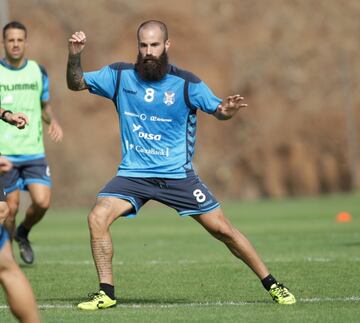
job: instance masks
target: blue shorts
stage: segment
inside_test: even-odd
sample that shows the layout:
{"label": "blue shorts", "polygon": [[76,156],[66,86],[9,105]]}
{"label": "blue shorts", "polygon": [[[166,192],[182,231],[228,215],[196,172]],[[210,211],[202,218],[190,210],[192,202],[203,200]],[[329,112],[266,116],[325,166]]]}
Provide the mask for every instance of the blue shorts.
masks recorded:
{"label": "blue shorts", "polygon": [[27,190],[27,185],[36,183],[38,184],[42,184],[47,186],[51,186],[50,170],[45,158],[40,158],[34,160],[18,162],[13,162],[13,168],[8,172],[2,175],[6,193],[9,193],[19,189],[23,190]]}
{"label": "blue shorts", "polygon": [[196,215],[207,213],[219,207],[221,207],[213,195],[203,183],[198,176],[194,174],[190,174],[187,178],[181,179],[144,178],[127,177],[119,176],[114,177],[99,193],[96,197],[114,197],[128,201],[133,205],[133,209],[127,217],[134,217],[141,207],[150,200],[154,200],[166,205],[176,210],[181,216]]}
{"label": "blue shorts", "polygon": [[5,193],[4,188],[5,188],[3,179],[1,175],[0,176],[0,202],[2,202],[6,200],[5,195]]}
{"label": "blue shorts", "polygon": [[4,227],[0,224],[0,250],[2,249],[5,243],[5,242],[9,240],[9,236],[7,232]]}

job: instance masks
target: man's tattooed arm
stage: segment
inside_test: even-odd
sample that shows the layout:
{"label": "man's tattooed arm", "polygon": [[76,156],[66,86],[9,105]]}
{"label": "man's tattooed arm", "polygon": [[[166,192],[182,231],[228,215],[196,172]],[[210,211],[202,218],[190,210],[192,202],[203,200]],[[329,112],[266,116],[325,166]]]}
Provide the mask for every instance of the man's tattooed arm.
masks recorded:
{"label": "man's tattooed arm", "polygon": [[67,72],[67,84],[69,89],[74,91],[78,91],[83,90],[88,88],[84,80],[83,73],[81,65],[80,56],[80,54],[71,55],[71,53],[68,57]]}

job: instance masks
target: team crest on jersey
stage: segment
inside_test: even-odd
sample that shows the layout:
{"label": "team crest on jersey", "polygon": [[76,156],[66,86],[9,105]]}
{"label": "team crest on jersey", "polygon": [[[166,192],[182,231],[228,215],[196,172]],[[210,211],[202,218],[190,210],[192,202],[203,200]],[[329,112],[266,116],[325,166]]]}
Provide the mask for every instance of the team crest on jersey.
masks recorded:
{"label": "team crest on jersey", "polygon": [[163,102],[168,106],[169,106],[175,103],[175,92],[171,92],[169,91],[164,93],[164,97]]}
{"label": "team crest on jersey", "polygon": [[13,102],[13,96],[11,95],[6,95],[3,99],[2,97],[1,103],[6,104],[12,104]]}

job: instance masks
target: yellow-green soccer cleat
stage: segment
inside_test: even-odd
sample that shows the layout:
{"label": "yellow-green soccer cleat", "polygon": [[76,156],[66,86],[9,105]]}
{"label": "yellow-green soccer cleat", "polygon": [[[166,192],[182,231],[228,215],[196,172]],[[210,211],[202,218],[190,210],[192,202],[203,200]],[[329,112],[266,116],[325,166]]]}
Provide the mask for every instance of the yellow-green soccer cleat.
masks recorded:
{"label": "yellow-green soccer cleat", "polygon": [[106,295],[104,291],[100,290],[99,292],[93,294],[89,294],[89,296],[90,300],[85,302],[79,303],[77,307],[80,309],[85,310],[96,310],[110,308],[116,306],[116,300],[112,300],[111,298]]}
{"label": "yellow-green soccer cleat", "polygon": [[270,288],[269,292],[274,301],[280,304],[290,305],[296,303],[296,300],[293,294],[291,294],[287,287],[286,287],[282,284],[278,283],[274,283]]}

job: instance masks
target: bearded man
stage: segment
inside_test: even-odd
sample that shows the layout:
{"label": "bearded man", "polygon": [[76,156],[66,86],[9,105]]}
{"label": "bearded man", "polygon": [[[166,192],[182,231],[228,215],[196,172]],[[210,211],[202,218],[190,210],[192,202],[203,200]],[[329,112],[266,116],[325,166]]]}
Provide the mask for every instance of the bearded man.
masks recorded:
{"label": "bearded man", "polygon": [[219,203],[195,172],[192,165],[194,150],[197,118],[196,113],[200,110],[211,115],[220,120],[230,119],[242,108],[247,106],[239,94],[232,95],[222,100],[215,96],[203,81],[191,73],[169,64],[167,55],[170,45],[167,28],[163,22],[151,20],[143,23],[138,27],[137,36],[139,53],[136,64],[118,63],[106,66],[98,71],[83,73],[80,62],[80,56],[85,46],[86,36],[82,31],[76,32],[69,38],[69,53],[67,71],[67,80],[69,89],[76,91],[87,89],[92,93],[108,98],[114,102],[121,123],[122,161],[115,177],[98,193],[95,205],[88,217],[92,252],[100,284],[98,292],[92,295],[90,300],[80,303],[78,307],[84,310],[96,310],[116,306],[112,267],[113,247],[109,229],[111,224],[120,217],[134,216],[148,200],[155,200],[174,209],[182,216],[188,216],[200,224],[213,236],[224,243],[234,255],[247,264],[259,278],[274,300],[281,304],[292,304],[296,302],[295,298],[285,286],[276,281],[246,237],[237,230],[224,215]]}

